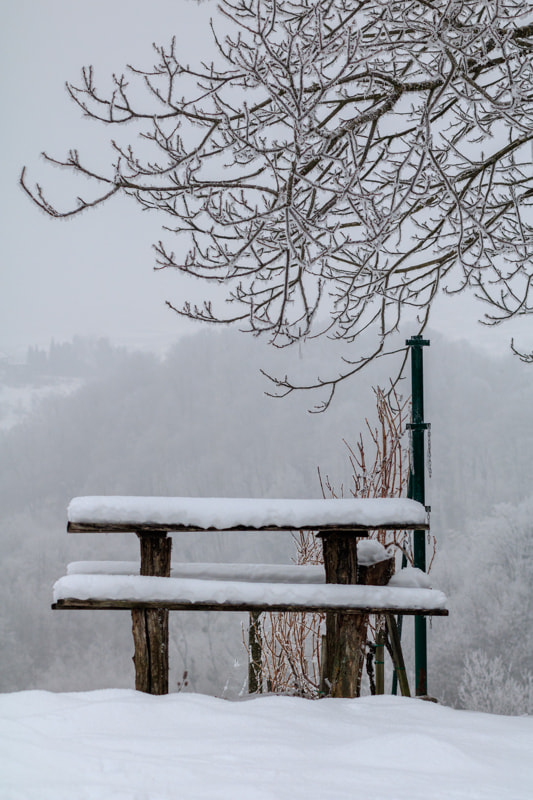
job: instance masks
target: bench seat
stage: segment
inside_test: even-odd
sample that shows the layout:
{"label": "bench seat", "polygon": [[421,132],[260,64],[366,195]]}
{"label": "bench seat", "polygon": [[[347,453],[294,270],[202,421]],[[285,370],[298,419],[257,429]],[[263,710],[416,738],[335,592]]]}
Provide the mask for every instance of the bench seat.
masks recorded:
{"label": "bench seat", "polygon": [[54,586],[54,609],[110,609],[161,608],[172,610],[290,611],[338,611],[364,614],[377,613],[439,615],[447,615],[446,596],[438,590],[358,585],[282,583],[266,583],[220,580],[205,580],[129,575],[87,574],[72,574],[59,579]]}
{"label": "bench seat", "polygon": [[215,498],[103,496],[73,498],[68,509],[68,531],[73,533],[86,532],[132,532],[145,533],[189,531],[274,530],[287,531],[331,529],[361,531],[358,535],[368,535],[362,531],[374,529],[428,529],[427,511],[421,503],[405,498],[317,499]]}

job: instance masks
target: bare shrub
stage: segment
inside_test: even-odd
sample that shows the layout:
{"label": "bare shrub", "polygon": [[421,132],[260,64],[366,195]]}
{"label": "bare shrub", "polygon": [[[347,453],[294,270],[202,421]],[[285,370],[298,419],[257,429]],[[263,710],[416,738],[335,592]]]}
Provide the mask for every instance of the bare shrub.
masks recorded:
{"label": "bare shrub", "polygon": [[[366,437],[361,433],[355,447],[344,441],[351,470],[351,484],[346,491],[342,483],[337,490],[328,476],[323,477],[318,470],[323,497],[341,498],[347,495],[357,498],[406,496],[409,473],[409,455],[404,436],[409,415],[409,401],[400,399],[394,390],[388,393],[379,387],[374,390],[376,397],[377,424],[373,425],[366,419]],[[325,625],[325,613],[310,614],[300,613],[265,613],[261,623],[262,653],[261,670],[264,684],[269,691],[315,697],[319,695],[322,660],[322,641]],[[302,531],[295,538],[296,554],[294,563],[304,565],[323,564],[322,545],[312,532]],[[371,534],[386,548],[392,548],[412,562],[411,548],[406,532],[378,530]],[[369,625],[370,649],[375,648],[376,633],[382,628],[382,622],[378,617]]]}

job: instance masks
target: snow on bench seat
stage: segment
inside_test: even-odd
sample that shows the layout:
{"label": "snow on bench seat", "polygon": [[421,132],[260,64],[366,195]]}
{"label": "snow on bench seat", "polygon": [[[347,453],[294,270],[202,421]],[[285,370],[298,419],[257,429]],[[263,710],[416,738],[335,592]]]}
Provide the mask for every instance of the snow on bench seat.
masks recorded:
{"label": "snow on bench seat", "polygon": [[424,529],[428,527],[426,510],[423,505],[413,500],[403,498],[351,499],[272,499],[109,496],[73,498],[68,509],[68,531],[73,532],[124,532],[228,530],[315,530],[331,528],[354,530],[385,529]]}
{"label": "snow on bench seat", "polygon": [[232,610],[237,611],[260,610],[281,611],[338,610],[365,613],[389,613],[446,615],[446,596],[437,590],[358,585],[257,583],[237,581],[182,579],[146,576],[78,574],[65,576],[54,584],[54,609],[98,608],[102,609],[163,607],[172,610]]}
{"label": "snow on bench seat", "polygon": [[[304,565],[237,563],[176,563],[171,566],[171,578],[191,578],[207,580],[242,581],[270,583],[307,583],[316,584],[325,582],[324,565]],[[138,561],[79,561],[68,564],[67,569],[67,575],[88,574],[127,575],[140,575],[140,565]]]}

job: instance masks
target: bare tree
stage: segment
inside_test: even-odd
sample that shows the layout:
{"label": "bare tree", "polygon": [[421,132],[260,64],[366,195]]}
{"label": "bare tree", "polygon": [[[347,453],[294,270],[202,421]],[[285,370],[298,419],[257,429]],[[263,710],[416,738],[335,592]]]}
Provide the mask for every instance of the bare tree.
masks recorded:
{"label": "bare tree", "polygon": [[[174,251],[161,241],[156,246],[158,268],[171,268],[223,286],[232,308],[226,315],[209,301],[199,307],[186,303],[176,312],[203,321],[237,323],[255,334],[266,334],[277,347],[323,333],[351,343],[365,330],[374,333],[372,348],[346,363],[340,375],[315,382],[333,392],[337,383],[389,349],[389,340],[406,313],[415,312],[421,333],[438,291],[459,292],[470,288],[489,305],[488,323],[533,312],[532,267],[533,14],[523,0],[258,0],[221,0],[223,34],[213,31],[219,62],[194,68],[180,62],[174,41],[168,48],[156,46],[157,64],[147,71],[128,66],[128,75],[114,76],[110,95],[99,92],[92,67],[83,69],[81,86],[68,85],[69,94],[87,116],[113,128],[135,124],[138,136],[135,146],[112,141],[116,156],[106,175],[91,169],[73,149],[64,160],[46,159],[94,181],[95,193],[63,211],[51,204],[38,185],[31,189],[23,172],[21,185],[51,216],[68,217],[120,193],[132,196],[143,207],[167,214],[166,231],[186,238]],[[276,382],[281,393],[295,389],[287,378]]]}

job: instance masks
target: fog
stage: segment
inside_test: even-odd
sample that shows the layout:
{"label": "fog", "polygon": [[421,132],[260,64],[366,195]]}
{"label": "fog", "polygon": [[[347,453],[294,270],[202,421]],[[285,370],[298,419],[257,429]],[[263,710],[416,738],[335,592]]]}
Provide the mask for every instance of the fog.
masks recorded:
{"label": "fog", "polygon": [[[21,0],[3,6],[0,30],[1,94],[5,123],[0,131],[0,208],[3,219],[0,366],[0,530],[3,570],[0,613],[0,691],[39,688],[65,690],[134,685],[129,614],[51,613],[51,587],[70,560],[137,556],[137,543],[127,536],[66,536],[65,511],[71,496],[102,493],[320,497],[317,467],[338,486],[351,481],[343,438],[354,444],[374,411],[372,386],[387,385],[396,365],[383,360],[340,388],[326,415],[307,413],[322,397],[299,394],[278,401],[264,395],[271,386],[260,373],[325,376],[338,370],[339,353],[326,341],[281,354],[240,333],[204,331],[180,321],[163,303],[201,299],[203,288],[170,272],[153,273],[152,243],[159,239],[162,220],[120,200],[65,224],[41,214],[17,186],[23,164],[32,178],[59,192],[58,173],[45,168],[39,156],[42,149],[60,157],[75,145],[96,164],[110,158],[108,134],[86,120],[68,100],[63,82],[76,80],[82,66],[94,62],[101,80],[130,63],[151,64],[151,42],[167,43],[175,33],[179,51],[192,61],[205,56],[207,23],[216,5],[185,0],[154,0],[150,3],[96,0],[87,6],[56,0],[40,4]],[[508,351],[512,335],[525,350],[533,348],[527,317],[493,329],[475,323],[485,309],[470,296],[441,297],[434,305],[430,348],[425,351],[426,417],[431,423],[431,477],[427,489],[438,553],[433,569],[435,584],[450,594],[450,618],[435,620],[430,631],[430,691],[448,703],[486,710],[533,713],[531,612],[532,554],[531,426],[532,372]],[[246,668],[238,616],[172,614],[172,689],[188,669],[191,689],[233,696],[244,686]],[[199,546],[189,537],[173,537],[176,558],[291,560],[291,543],[275,537],[206,537]]]}
{"label": "fog", "polygon": [[52,337],[62,342],[76,335],[104,336],[118,342],[153,347],[166,345],[184,331],[175,314],[165,310],[164,301],[184,292],[197,299],[197,287],[177,283],[175,275],[153,272],[152,244],[160,238],[161,219],[139,212],[134,203],[121,200],[67,222],[51,219],[33,205],[18,185],[22,168],[26,164],[30,182],[39,181],[61,203],[67,204],[77,195],[91,190],[87,183],[61,186],[68,177],[64,171],[49,169],[41,157],[42,150],[61,158],[74,146],[94,165],[108,163],[112,158],[109,132],[91,124],[68,98],[65,81],[77,82],[83,66],[95,63],[100,85],[107,85],[107,75],[123,72],[127,64],[138,59],[153,64],[152,42],[168,42],[174,34],[184,58],[197,58],[213,6],[182,0],[154,0],[150,3],[97,0],[86,6],[64,0],[35,3],[30,0],[2,4],[0,32],[0,95],[5,123],[0,130],[0,208],[2,215],[2,244],[0,310],[2,322],[0,351],[20,355],[32,344],[48,345]]}
{"label": "fog", "polygon": [[[127,535],[66,535],[66,506],[73,496],[84,494],[131,494],[320,497],[317,467],[337,485],[350,486],[350,471],[342,438],[354,444],[374,413],[372,385],[386,385],[389,365],[376,365],[358,381],[345,385],[326,414],[308,414],[314,398],[304,392],[278,401],[264,395],[269,386],[257,366],[274,373],[287,366],[285,356],[235,331],[216,334],[205,332],[181,339],[165,357],[113,347],[104,341],[76,340],[44,350],[30,349],[25,367],[4,364],[0,412],[2,473],[0,512],[3,572],[0,627],[2,638],[0,691],[40,688],[71,690],[133,685],[132,647],[129,614],[120,612],[51,612],[51,587],[70,560],[137,557],[138,544]],[[433,621],[430,631],[430,691],[449,703],[468,706],[482,701],[468,698],[500,673],[501,692],[518,698],[510,712],[530,709],[532,637],[526,621],[531,611],[531,523],[533,507],[530,462],[533,440],[529,414],[533,394],[530,369],[511,357],[495,358],[431,333],[431,346],[425,350],[426,419],[431,422],[431,474],[426,493],[432,508],[432,533],[437,537],[437,556],[432,572],[436,586],[450,593],[450,617]],[[246,658],[238,615],[171,614],[171,687],[175,691],[185,669],[189,672],[189,688],[234,697],[244,686]],[[282,536],[211,535],[207,537],[174,536],[175,559],[290,562],[294,546]],[[331,358],[325,342],[296,356],[292,369],[313,371]],[[20,405],[21,391],[38,398],[29,412]],[[502,693],[491,689],[488,696],[500,702]],[[406,649],[409,653],[410,623],[406,627]]]}

